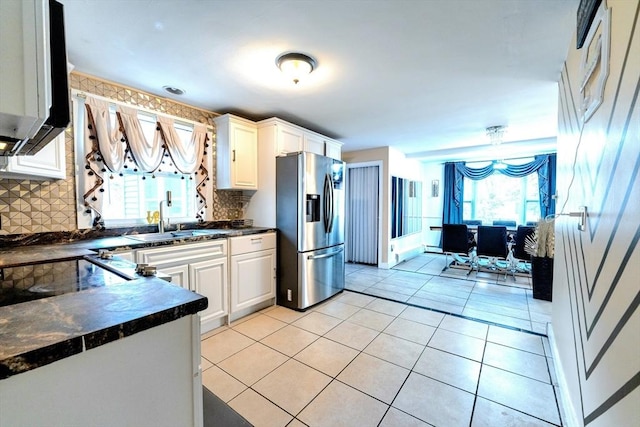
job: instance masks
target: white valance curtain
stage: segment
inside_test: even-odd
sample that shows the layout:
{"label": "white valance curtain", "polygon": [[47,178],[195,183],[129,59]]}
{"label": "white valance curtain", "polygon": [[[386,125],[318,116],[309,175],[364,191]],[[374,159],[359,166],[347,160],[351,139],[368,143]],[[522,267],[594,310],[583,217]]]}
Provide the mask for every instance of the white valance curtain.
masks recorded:
{"label": "white valance curtain", "polygon": [[164,152],[164,148],[161,142],[161,135],[159,131],[154,132],[153,140],[147,141],[138,118],[138,114],[136,109],[129,107],[118,105],[116,111],[116,115],[119,121],[134,162],[144,172],[153,172],[160,166]]}
{"label": "white valance curtain", "polygon": [[203,156],[204,149],[207,136],[206,131],[206,125],[202,124],[195,124],[193,131],[191,141],[182,141],[175,129],[173,118],[162,116],[158,116],[158,122],[162,138],[175,167],[180,173],[187,174],[195,173],[200,163],[199,161]]}
{"label": "white valance curtain", "polygon": [[[112,172],[117,172],[123,169],[125,161],[125,147],[122,143],[122,134],[119,126],[112,127],[109,112],[109,103],[105,101],[92,98],[88,98],[86,102],[86,108],[89,113],[86,122],[90,124],[95,131],[100,153],[107,169]],[[85,146],[91,148],[90,132],[85,132]]]}
{"label": "white valance curtain", "polygon": [[208,139],[206,125],[195,123],[190,141],[183,141],[175,129],[175,123],[172,117],[157,115],[156,127],[152,140],[147,140],[138,117],[138,112],[135,108],[116,104],[116,124],[112,125],[110,115],[110,102],[87,95],[85,102],[85,114],[84,121],[86,128],[84,134],[85,154],[85,169],[87,174],[96,179],[85,179],[84,204],[88,213],[94,212],[93,226],[102,227],[104,223],[102,216],[102,197],[105,174],[122,174],[125,169],[143,173],[152,173],[151,177],[155,179],[155,172],[159,172],[165,157],[171,158],[171,164],[163,167],[163,171],[173,168],[175,173],[186,175],[195,175],[198,180],[196,187],[198,208],[197,219],[203,221],[206,200],[203,189],[208,178],[208,172],[205,165],[205,158]]}

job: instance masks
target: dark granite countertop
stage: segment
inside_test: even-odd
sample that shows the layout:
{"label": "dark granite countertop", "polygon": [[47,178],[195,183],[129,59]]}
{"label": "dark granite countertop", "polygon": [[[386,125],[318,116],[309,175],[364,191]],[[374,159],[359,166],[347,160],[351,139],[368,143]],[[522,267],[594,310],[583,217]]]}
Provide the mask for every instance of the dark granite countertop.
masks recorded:
{"label": "dark granite countertop", "polygon": [[163,234],[156,233],[130,234],[118,236],[82,238],[70,241],[61,237],[59,242],[54,241],[46,244],[40,243],[29,237],[22,237],[13,239],[14,243],[18,241],[24,242],[22,246],[12,245],[6,245],[0,248],[0,267],[24,265],[34,263],[55,260],[71,259],[93,254],[100,249],[117,249],[122,250],[184,244],[230,237],[264,233],[276,230],[272,228],[253,227],[242,229],[199,229],[206,230],[212,234],[199,234],[188,236],[173,236],[170,231]]}
{"label": "dark granite countertop", "polygon": [[[91,349],[159,325],[170,322],[205,309],[208,304],[207,298],[155,277],[148,277],[128,281],[121,284],[101,287],[8,306],[0,307],[0,380]],[[93,254],[100,249],[136,249],[167,245],[178,245],[223,238],[276,231],[271,228],[221,229],[202,235],[174,236],[165,232],[166,239],[157,234],[98,235],[85,233],[78,237],[72,232],[41,236],[25,235],[5,237],[0,248],[0,267],[17,266],[49,261],[72,259]]]}
{"label": "dark granite countertop", "polygon": [[142,278],[113,285],[8,306],[0,307],[0,380],[30,370],[99,346],[203,310],[208,306],[207,298],[160,279]]}

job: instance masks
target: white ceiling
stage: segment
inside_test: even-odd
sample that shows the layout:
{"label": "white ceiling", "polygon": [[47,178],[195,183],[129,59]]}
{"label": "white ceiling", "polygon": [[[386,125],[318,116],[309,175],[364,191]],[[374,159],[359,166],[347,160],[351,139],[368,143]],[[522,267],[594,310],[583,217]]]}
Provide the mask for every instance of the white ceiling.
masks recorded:
{"label": "white ceiling", "polygon": [[[495,124],[509,126],[500,156],[504,158],[531,155],[531,145],[542,151],[554,150],[557,125],[557,83],[574,31],[578,0],[165,0],[60,0],[65,6],[68,57],[75,70],[220,113],[233,112],[254,120],[277,116],[343,141],[345,151],[391,145],[409,156],[427,160],[447,160],[484,157],[490,152],[484,129]],[[317,59],[317,69],[297,86],[285,79],[275,65],[275,57],[286,51],[301,51]],[[187,93],[178,98],[163,91],[165,85],[183,88]]]}

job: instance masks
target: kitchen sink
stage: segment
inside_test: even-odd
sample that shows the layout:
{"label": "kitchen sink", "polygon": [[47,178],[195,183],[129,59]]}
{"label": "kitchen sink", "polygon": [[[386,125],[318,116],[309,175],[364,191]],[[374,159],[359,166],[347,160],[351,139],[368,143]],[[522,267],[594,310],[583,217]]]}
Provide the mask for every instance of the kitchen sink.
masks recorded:
{"label": "kitchen sink", "polygon": [[218,235],[225,236],[229,233],[229,230],[219,229],[200,229],[196,230],[183,230],[160,233],[137,234],[124,236],[130,239],[145,242],[158,242],[162,241],[175,240],[183,238]]}

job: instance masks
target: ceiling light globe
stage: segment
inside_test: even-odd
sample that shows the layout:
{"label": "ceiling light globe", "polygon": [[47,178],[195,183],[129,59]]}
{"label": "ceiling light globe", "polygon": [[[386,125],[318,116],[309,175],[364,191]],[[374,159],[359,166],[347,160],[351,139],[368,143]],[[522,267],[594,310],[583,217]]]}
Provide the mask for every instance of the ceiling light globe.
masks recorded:
{"label": "ceiling light globe", "polygon": [[287,53],[279,56],[276,60],[276,64],[281,71],[292,80],[295,84],[299,83],[300,79],[309,74],[315,69],[315,60],[307,55],[299,53]]}

